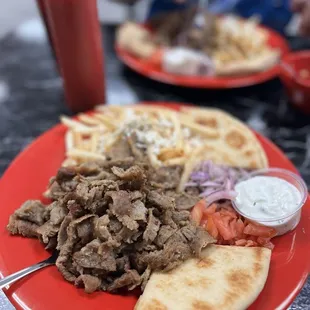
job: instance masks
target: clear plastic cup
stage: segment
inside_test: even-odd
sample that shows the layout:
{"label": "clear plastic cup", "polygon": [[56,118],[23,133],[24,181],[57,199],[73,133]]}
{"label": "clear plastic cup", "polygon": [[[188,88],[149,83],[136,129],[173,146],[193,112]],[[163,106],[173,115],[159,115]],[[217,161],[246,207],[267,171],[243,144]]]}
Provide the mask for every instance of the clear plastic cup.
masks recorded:
{"label": "clear plastic cup", "polygon": [[301,196],[301,201],[292,212],[283,216],[276,217],[268,219],[264,218],[258,218],[250,216],[239,209],[236,200],[232,201],[233,206],[238,213],[244,217],[259,224],[275,228],[277,231],[277,235],[282,235],[294,229],[298,224],[300,220],[302,208],[307,198],[308,194],[307,186],[301,177],[296,174],[284,169],[278,168],[267,168],[265,169],[257,170],[249,174],[245,177],[239,180],[238,183],[247,180],[256,176],[265,176],[276,177],[282,179],[286,181],[295,187],[299,192]]}

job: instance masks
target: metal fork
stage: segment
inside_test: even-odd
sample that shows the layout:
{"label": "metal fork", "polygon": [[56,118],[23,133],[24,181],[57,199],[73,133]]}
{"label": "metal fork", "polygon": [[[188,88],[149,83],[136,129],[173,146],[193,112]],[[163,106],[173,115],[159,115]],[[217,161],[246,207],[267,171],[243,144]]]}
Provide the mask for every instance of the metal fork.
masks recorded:
{"label": "metal fork", "polygon": [[36,264],[29,267],[23,269],[8,276],[7,276],[0,280],[0,289],[2,289],[9,285],[38,270],[48,266],[53,265],[55,264],[59,254],[59,252],[55,250],[49,258]]}

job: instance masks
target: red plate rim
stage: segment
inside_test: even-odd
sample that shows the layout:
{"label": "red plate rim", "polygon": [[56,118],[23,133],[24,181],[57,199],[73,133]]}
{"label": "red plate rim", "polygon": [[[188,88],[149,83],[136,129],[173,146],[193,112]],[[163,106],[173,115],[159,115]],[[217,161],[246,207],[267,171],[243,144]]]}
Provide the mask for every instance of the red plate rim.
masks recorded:
{"label": "red plate rim", "polygon": [[[130,68],[140,74],[151,79],[168,84],[185,87],[213,89],[227,89],[245,87],[262,83],[272,79],[278,76],[280,71],[280,65],[277,64],[265,71],[247,75],[230,77],[197,77],[183,76],[167,73],[156,67],[134,56],[117,45],[115,44],[116,53],[120,60]],[[281,59],[291,51],[285,38],[275,31],[269,28],[260,25],[259,27],[266,30],[268,34],[268,39],[269,45],[279,49],[281,53]]]}
{"label": "red plate rim", "polygon": [[[0,193],[3,192],[5,186],[12,176],[16,178],[17,173],[22,165],[33,159],[40,158],[37,154],[36,151],[43,147],[46,147],[46,141],[50,144],[55,143],[61,139],[63,140],[65,129],[65,125],[57,125],[38,138],[26,148],[23,152],[19,154],[6,171],[0,181]],[[305,245],[303,242],[304,250],[302,261],[307,263],[297,283],[294,282],[294,289],[288,292],[286,296],[281,296],[281,304],[276,309],[284,309],[290,305],[302,288],[307,278],[308,272],[310,265],[310,229],[305,229],[303,238],[306,243]],[[267,155],[272,153],[274,158],[280,158],[281,166],[285,166],[285,168],[297,173],[297,171],[293,164],[285,156],[279,148],[266,138],[256,133],[261,142],[266,149]],[[24,305],[21,301],[26,297],[23,293],[22,283],[11,286],[13,287],[8,292],[9,297],[17,309],[29,309],[25,301]],[[72,298],[79,298],[81,297],[87,301],[91,302],[95,299],[100,300],[100,304],[101,306],[104,296],[99,299],[97,294],[105,294],[103,293],[95,294],[94,298],[86,296],[83,293],[79,292],[76,294],[72,294]],[[3,252],[0,251],[0,273],[7,274],[8,270],[13,273],[12,266],[9,269],[3,258]],[[303,217],[302,215],[303,226],[310,221],[310,204],[308,199],[307,205],[303,210]],[[148,102],[143,102],[144,104],[161,105],[166,107],[176,109],[182,105],[178,103],[170,103],[166,102],[162,103]],[[34,281],[35,277],[38,277],[38,281],[41,281],[51,274],[46,269],[34,276],[30,281]],[[276,244],[276,250],[279,245],[276,255],[281,257],[283,249],[286,253],[288,249],[282,244],[278,242],[282,236],[279,240],[275,240]],[[70,284],[64,283],[59,283],[69,291],[69,295],[77,290]],[[264,298],[259,298],[255,302],[249,309],[261,309],[260,304]],[[39,255],[43,258],[47,256],[41,245],[36,241],[34,242],[39,245],[35,248],[40,250]],[[0,232],[0,249],[5,249],[5,245],[1,245],[1,238],[3,241],[3,232]],[[120,309],[117,305],[118,299],[116,299],[116,307],[106,309]],[[56,280],[66,282],[59,276]],[[55,170],[56,167],[52,167],[48,170]],[[39,299],[44,297],[40,297],[43,292],[41,294],[37,294]],[[292,242],[292,247],[296,246],[293,240]],[[59,153],[58,156],[57,162],[61,158]],[[290,238],[295,239],[295,233]],[[268,299],[275,297],[271,294]],[[16,288],[17,294],[14,293],[14,288]],[[68,309],[65,306],[60,309]],[[276,286],[281,285],[281,283],[277,283]],[[2,226],[0,230],[4,230]],[[81,310],[85,308],[77,308]],[[49,293],[46,293],[49,297]],[[42,305],[39,300],[38,302]],[[62,154],[62,159],[64,154]],[[27,287],[27,282],[25,284]],[[66,304],[64,300],[64,305]]]}

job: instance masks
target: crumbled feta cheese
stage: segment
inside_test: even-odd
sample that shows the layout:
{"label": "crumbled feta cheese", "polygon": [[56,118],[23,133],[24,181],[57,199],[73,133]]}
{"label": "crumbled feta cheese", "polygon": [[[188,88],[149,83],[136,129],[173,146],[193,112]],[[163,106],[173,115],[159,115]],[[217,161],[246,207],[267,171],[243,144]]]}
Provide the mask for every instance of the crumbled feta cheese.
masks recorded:
{"label": "crumbled feta cheese", "polygon": [[192,137],[191,137],[189,141],[190,145],[194,147],[197,147],[202,145],[203,144],[203,140],[199,137],[196,136]]}
{"label": "crumbled feta cheese", "polygon": [[182,128],[182,130],[184,137],[189,138],[191,136],[191,132],[189,128],[185,127],[186,128]]}

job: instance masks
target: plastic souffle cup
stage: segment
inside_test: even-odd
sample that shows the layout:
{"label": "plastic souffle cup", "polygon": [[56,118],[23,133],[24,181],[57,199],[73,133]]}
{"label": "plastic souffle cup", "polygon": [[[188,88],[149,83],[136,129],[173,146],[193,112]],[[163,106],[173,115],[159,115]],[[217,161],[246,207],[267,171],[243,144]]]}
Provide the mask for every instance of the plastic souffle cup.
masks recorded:
{"label": "plastic souffle cup", "polygon": [[276,216],[270,219],[254,217],[247,214],[238,207],[236,200],[232,200],[232,205],[239,214],[248,219],[262,225],[275,228],[277,232],[277,235],[282,235],[296,228],[300,220],[302,208],[306,201],[307,200],[308,192],[306,184],[300,176],[288,170],[279,168],[267,168],[265,169],[261,169],[250,173],[245,177],[239,180],[237,183],[247,180],[256,176],[265,176],[276,177],[282,179],[286,181],[292,185],[299,191],[301,198],[300,202],[296,206],[293,211],[285,215],[280,216]]}

